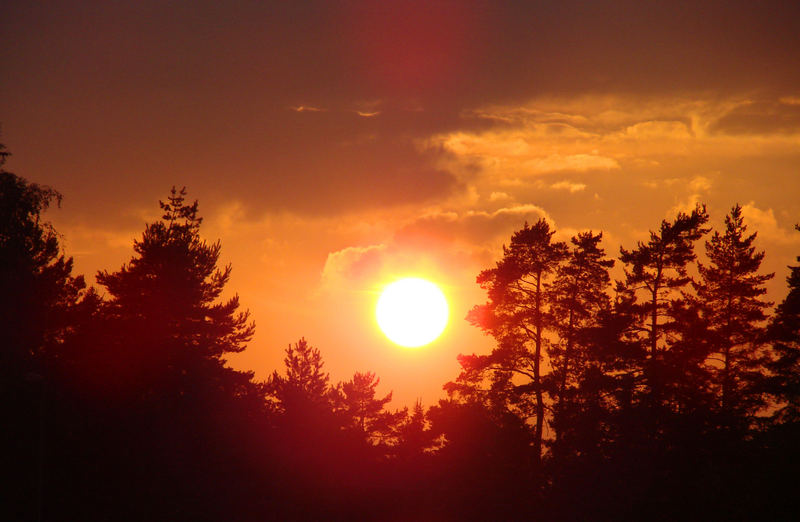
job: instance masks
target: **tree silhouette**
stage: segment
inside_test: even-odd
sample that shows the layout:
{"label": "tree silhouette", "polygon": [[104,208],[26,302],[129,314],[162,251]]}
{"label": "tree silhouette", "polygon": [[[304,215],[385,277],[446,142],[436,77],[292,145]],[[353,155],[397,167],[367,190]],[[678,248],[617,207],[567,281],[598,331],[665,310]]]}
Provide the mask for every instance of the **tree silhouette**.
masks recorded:
{"label": "tree silhouette", "polygon": [[287,346],[285,361],[285,375],[274,372],[265,385],[267,395],[277,413],[276,419],[277,447],[281,449],[277,456],[294,479],[303,483],[313,484],[318,488],[325,488],[332,473],[337,470],[337,460],[344,452],[341,442],[342,426],[334,411],[335,389],[330,385],[328,373],[323,371],[324,364],[319,350],[311,345],[302,337],[296,344]]}
{"label": "tree silhouette", "polygon": [[7,156],[4,147],[0,144],[0,289],[0,335],[3,339],[3,346],[0,352],[0,374],[7,378],[14,374],[20,376],[28,372],[43,372],[42,364],[46,351],[51,357],[56,355],[54,348],[63,343],[71,319],[70,314],[84,293],[85,284],[82,276],[72,276],[73,260],[61,253],[57,233],[50,223],[43,220],[42,215],[52,204],[60,204],[61,195],[51,188],[35,184],[2,169]]}
{"label": "tree silhouette", "polygon": [[410,414],[406,411],[406,416],[401,421],[397,430],[397,454],[400,459],[406,460],[421,456],[425,452],[433,447],[435,438],[430,428],[422,402],[417,400]]}
{"label": "tree silhouette", "polygon": [[164,213],[161,220],[147,225],[141,239],[134,241],[135,256],[117,272],[100,271],[97,275],[97,282],[106,288],[110,296],[105,307],[105,315],[116,331],[125,335],[117,337],[125,357],[121,362],[120,373],[130,375],[129,369],[139,372],[132,377],[144,377],[142,381],[130,383],[138,388],[141,396],[166,394],[173,398],[195,396],[203,390],[229,386],[239,389],[248,387],[252,373],[234,371],[226,367],[223,356],[242,351],[254,333],[254,324],[248,321],[249,312],[238,312],[239,301],[236,295],[223,302],[217,301],[230,277],[231,267],[217,268],[221,243],[208,244],[198,236],[202,218],[197,216],[198,206],[196,201],[189,206],[185,202],[186,189],[178,191],[173,187],[166,203],[158,202]]}
{"label": "tree silhouette", "polygon": [[[639,319],[636,326],[643,335],[642,340],[648,348],[648,359],[644,368],[644,376],[649,389],[649,398],[654,406],[658,406],[663,398],[666,366],[665,359],[669,343],[675,340],[676,332],[681,326],[675,319],[674,309],[681,306],[683,299],[679,291],[692,281],[688,274],[688,264],[695,260],[694,242],[709,230],[704,227],[709,218],[704,206],[697,206],[690,214],[680,213],[673,222],[663,220],[658,232],[650,232],[650,240],[646,243],[639,242],[636,249],[630,251],[620,247],[620,259],[625,266],[625,285],[618,285],[618,292],[630,294],[630,312]],[[638,300],[639,293],[644,294],[644,300]]]}
{"label": "tree silhouette", "polygon": [[538,505],[539,484],[537,480],[540,468],[532,433],[524,420],[509,412],[494,411],[485,404],[473,401],[440,400],[438,404],[431,407],[427,415],[431,425],[431,433],[442,442],[435,454],[440,471],[442,484],[437,486],[440,493],[436,503],[447,505],[451,518],[458,520],[501,520],[528,519],[534,505]]}
{"label": "tree silhouette", "polygon": [[753,388],[762,379],[765,356],[763,352],[765,311],[772,305],[761,297],[767,292],[764,285],[775,274],[758,274],[765,252],[756,252],[753,243],[757,234],[746,235],[747,228],[743,221],[741,206],[735,205],[726,217],[724,235],[716,231],[705,245],[709,264],[697,263],[702,280],[694,285],[697,300],[703,315],[706,337],[709,341],[710,357],[723,422],[730,423],[733,418],[740,418],[752,414],[763,404],[762,395]]}
{"label": "tree silhouette", "polygon": [[319,350],[309,345],[305,339],[301,338],[296,344],[288,346],[284,360],[286,374],[284,377],[275,370],[269,379],[266,386],[268,394],[274,399],[279,410],[285,414],[294,414],[305,411],[312,411],[318,413],[332,410],[332,404],[333,396],[328,373],[323,372],[324,364]]}
{"label": "tree silhouette", "polygon": [[0,392],[3,398],[0,407],[3,423],[0,433],[4,472],[8,478],[4,506],[0,507],[0,519],[21,520],[36,512],[40,519],[49,514],[45,507],[48,471],[45,465],[48,452],[47,433],[55,413],[53,405],[59,396],[57,364],[65,343],[69,342],[87,295],[83,276],[72,276],[73,260],[62,253],[57,232],[42,216],[52,204],[60,204],[61,195],[51,188],[30,182],[3,169],[8,153],[0,144]]}
{"label": "tree silhouette", "polygon": [[[777,307],[768,327],[768,338],[772,343],[772,348],[774,352],[774,360],[768,365],[773,374],[771,390],[778,403],[778,407],[774,414],[775,421],[783,423],[800,423],[800,265],[790,267],[790,273],[787,279],[789,291],[787,296]],[[796,230],[800,231],[800,225],[795,225]],[[796,259],[800,263],[800,255]]]}
{"label": "tree silhouette", "polygon": [[276,436],[274,442],[273,455],[280,468],[282,486],[288,498],[287,514],[280,518],[295,519],[325,519],[349,509],[348,505],[364,505],[368,495],[365,491],[377,487],[375,465],[379,454],[371,444],[370,438],[381,434],[382,407],[388,400],[374,398],[377,381],[372,373],[358,374],[347,384],[348,396],[341,391],[344,385],[332,386],[319,350],[302,338],[296,343],[287,347],[285,360],[285,371],[283,375],[275,371],[266,383],[267,392],[277,414],[273,420]]}
{"label": "tree silhouette", "polygon": [[560,265],[549,292],[554,329],[558,336],[558,340],[550,344],[548,352],[555,379],[551,384],[555,401],[554,409],[555,447],[557,454],[565,431],[577,426],[581,412],[572,407],[577,392],[576,388],[585,371],[590,356],[587,352],[589,345],[588,333],[600,311],[609,309],[610,301],[606,291],[611,281],[607,270],[615,264],[613,260],[604,259],[605,253],[599,246],[603,233],[584,232],[571,239],[572,247],[567,262]]}
{"label": "tree silhouette", "polygon": [[[547,285],[560,264],[567,256],[567,244],[552,241],[553,232],[545,220],[541,219],[531,227],[526,223],[523,228],[512,235],[510,246],[503,248],[504,255],[495,268],[482,271],[476,280],[488,293],[489,300],[485,305],[477,306],[469,313],[468,320],[497,339],[499,346],[488,356],[460,357],[465,379],[471,374],[476,378],[489,371],[494,376],[493,391],[501,391],[514,404],[519,414],[525,418],[532,408],[534,419],[534,453],[537,459],[541,459],[545,409],[545,389],[541,368],[546,342],[544,331],[553,324],[549,308]],[[513,382],[514,377],[526,381],[518,385]]]}
{"label": "tree silhouette", "polygon": [[336,401],[339,413],[343,416],[346,428],[352,431],[365,441],[374,444],[385,442],[394,435],[397,423],[401,420],[402,414],[398,413],[393,414],[385,409],[386,404],[392,400],[392,392],[381,398],[376,398],[376,389],[381,380],[372,372],[356,372],[351,380],[338,385]]}
{"label": "tree silhouette", "polygon": [[[204,242],[199,233],[202,220],[198,215],[198,203],[186,204],[186,191],[173,188],[166,202],[159,202],[163,218],[147,225],[140,239],[133,241],[134,256],[116,272],[98,271],[97,280],[108,292],[101,309],[88,374],[98,380],[91,408],[104,419],[93,436],[102,441],[106,459],[96,456],[99,469],[110,469],[107,489],[124,488],[120,498],[142,496],[144,491],[152,491],[133,508],[134,517],[147,518],[154,510],[170,518],[191,518],[204,511],[218,517],[235,502],[236,492],[215,493],[213,476],[230,474],[245,466],[238,448],[250,446],[241,431],[243,426],[262,427],[259,418],[265,414],[262,388],[251,380],[253,373],[234,370],[226,364],[225,355],[244,350],[255,329],[246,312],[239,311],[238,297],[219,299],[231,274],[231,266],[218,267],[221,244]],[[143,427],[154,435],[147,438],[139,434]]]}

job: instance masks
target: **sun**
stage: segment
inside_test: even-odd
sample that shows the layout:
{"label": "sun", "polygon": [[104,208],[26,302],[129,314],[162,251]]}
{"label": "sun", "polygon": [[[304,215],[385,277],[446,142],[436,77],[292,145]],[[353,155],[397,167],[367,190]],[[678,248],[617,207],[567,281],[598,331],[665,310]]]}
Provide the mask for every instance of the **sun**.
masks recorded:
{"label": "sun", "polygon": [[447,324],[449,315],[448,303],[442,291],[432,282],[419,278],[405,278],[393,282],[386,286],[378,299],[376,307],[376,317],[379,327],[390,340],[399,345],[410,348],[419,347],[430,343],[440,336]]}

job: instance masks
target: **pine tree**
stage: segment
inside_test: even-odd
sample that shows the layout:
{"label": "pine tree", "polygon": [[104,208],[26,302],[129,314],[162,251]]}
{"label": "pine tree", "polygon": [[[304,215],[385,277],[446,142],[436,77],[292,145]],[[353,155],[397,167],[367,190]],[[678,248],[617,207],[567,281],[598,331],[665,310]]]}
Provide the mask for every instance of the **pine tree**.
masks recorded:
{"label": "pine tree", "polygon": [[[650,232],[650,240],[646,243],[639,242],[634,250],[620,249],[620,259],[625,266],[625,283],[618,286],[618,291],[633,298],[630,311],[637,320],[637,327],[648,350],[642,369],[649,392],[649,399],[653,405],[659,405],[663,399],[667,382],[665,359],[669,345],[677,340],[681,325],[676,321],[673,311],[684,301],[680,291],[691,282],[688,272],[689,263],[695,260],[694,243],[708,231],[704,226],[709,218],[704,206],[699,206],[689,214],[680,212],[673,222],[663,221],[658,232]],[[645,299],[638,300],[641,293]]]}
{"label": "pine tree", "polygon": [[392,401],[392,392],[381,398],[376,398],[376,389],[380,382],[373,372],[356,372],[351,380],[337,385],[337,409],[344,419],[346,428],[357,434],[365,441],[373,444],[384,443],[393,436],[398,421],[403,417],[401,413],[392,413],[385,410],[385,405]]}
{"label": "pine tree", "polygon": [[643,419],[650,416],[642,401],[642,390],[645,386],[644,368],[648,357],[647,340],[642,336],[641,319],[635,293],[623,283],[617,281],[614,297],[609,307],[599,308],[581,335],[581,339],[586,345],[583,350],[584,360],[575,390],[573,403],[569,405],[561,436],[568,438],[562,443],[567,447],[561,452],[569,455],[609,455],[620,450],[625,451],[653,437],[652,425],[644,425]]}
{"label": "pine tree", "polygon": [[583,232],[571,239],[572,247],[567,262],[560,265],[549,292],[554,329],[558,336],[557,341],[550,344],[548,352],[555,379],[552,385],[552,394],[555,398],[554,412],[555,444],[558,449],[563,432],[575,425],[574,419],[569,419],[570,403],[576,392],[575,388],[586,369],[588,343],[587,333],[594,324],[599,311],[609,309],[610,301],[606,291],[611,281],[607,270],[615,264],[613,260],[604,259],[605,251],[598,245],[602,238],[602,233]]}
{"label": "pine tree", "polygon": [[[566,243],[552,241],[553,232],[545,220],[541,219],[531,227],[527,224],[513,235],[509,246],[503,248],[504,256],[493,269],[483,270],[476,280],[488,293],[489,301],[484,305],[475,307],[468,316],[469,321],[494,337],[499,344],[489,356],[463,356],[459,359],[464,369],[460,382],[472,379],[472,385],[477,384],[476,379],[489,373],[491,377],[493,395],[504,397],[506,402],[513,405],[517,414],[523,418],[534,416],[534,450],[537,460],[541,458],[545,412],[545,384],[542,372],[542,362],[547,341],[544,330],[553,327],[547,288],[560,264],[568,255]],[[516,384],[514,379],[524,379],[524,384]]]}
{"label": "pine tree", "polygon": [[[768,327],[768,338],[772,343],[774,358],[768,366],[773,374],[771,390],[772,394],[778,401],[778,408],[773,416],[777,423],[800,423],[800,265],[790,267],[790,273],[787,279],[789,291],[787,296],[777,307]],[[795,225],[796,230],[800,231],[800,225]],[[796,259],[800,263],[800,255]]]}
{"label": "pine tree", "polygon": [[753,387],[762,379],[765,360],[763,351],[766,311],[772,305],[761,297],[766,293],[765,285],[775,274],[758,274],[765,252],[756,252],[753,244],[757,234],[746,234],[747,228],[743,221],[741,206],[735,205],[725,220],[725,234],[716,233],[705,244],[709,264],[697,263],[702,280],[694,285],[697,300],[706,326],[706,337],[709,343],[712,376],[717,390],[718,405],[725,423],[731,422],[733,417],[743,417],[754,413],[763,403],[761,396]]}
{"label": "pine tree", "polygon": [[266,384],[268,393],[276,403],[277,408],[285,414],[293,414],[308,410],[319,411],[332,411],[333,390],[329,382],[329,374],[323,371],[324,364],[320,351],[309,344],[305,339],[301,338],[296,344],[288,346],[284,360],[286,373],[284,377],[275,370]]}
{"label": "pine tree", "polygon": [[203,219],[198,216],[198,201],[190,205],[185,203],[186,190],[177,191],[174,186],[166,203],[158,202],[164,213],[161,220],[147,225],[141,239],[134,241],[135,256],[117,272],[102,271],[97,274],[97,282],[106,288],[110,297],[105,308],[105,316],[114,332],[114,342],[124,356],[115,364],[120,375],[128,377],[130,385],[142,391],[144,396],[190,397],[224,388],[231,393],[250,393],[252,373],[235,371],[225,366],[224,355],[243,351],[254,333],[254,323],[248,322],[249,312],[239,312],[239,298],[235,295],[225,301],[217,301],[231,275],[231,266],[217,267],[221,248],[219,242],[209,244],[199,237],[199,229]]}
{"label": "pine tree", "polygon": [[286,348],[285,375],[274,372],[265,385],[268,397],[273,403],[276,414],[273,419],[276,437],[274,441],[274,457],[284,466],[287,477],[300,482],[304,488],[316,489],[318,494],[338,486],[348,472],[354,472],[355,468],[345,468],[344,463],[348,460],[364,458],[363,452],[354,451],[354,445],[361,451],[363,444],[353,444],[352,439],[345,436],[341,419],[335,410],[338,394],[336,388],[331,386],[329,374],[323,370],[324,364],[320,351],[302,338],[296,343]]}
{"label": "pine tree", "polygon": [[577,384],[580,376],[585,369],[587,341],[586,332],[592,325],[598,312],[609,307],[609,299],[606,292],[611,280],[607,270],[615,265],[613,260],[604,259],[605,253],[599,246],[603,233],[582,232],[571,239],[572,247],[567,262],[559,266],[555,279],[549,291],[549,297],[552,303],[553,325],[559,339],[550,345],[548,352],[555,379],[552,385],[556,403],[554,407],[554,423],[557,445],[568,424],[564,418],[571,395],[569,387]]}
{"label": "pine tree", "polygon": [[405,416],[400,423],[397,432],[398,439],[396,447],[398,457],[401,459],[407,459],[419,457],[427,450],[431,449],[434,443],[434,437],[430,429],[425,410],[420,400],[416,401],[410,416],[406,410],[403,412]]}

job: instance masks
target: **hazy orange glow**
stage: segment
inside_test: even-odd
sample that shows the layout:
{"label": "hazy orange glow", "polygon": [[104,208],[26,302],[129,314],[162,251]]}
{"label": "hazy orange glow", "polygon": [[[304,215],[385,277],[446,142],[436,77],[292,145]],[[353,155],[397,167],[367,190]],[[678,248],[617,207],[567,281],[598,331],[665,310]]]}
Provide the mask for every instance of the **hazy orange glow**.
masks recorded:
{"label": "hazy orange glow", "polygon": [[[114,270],[130,259],[134,239],[160,215],[158,204],[172,185],[186,186],[190,200],[199,199],[203,238],[222,244],[222,261],[234,267],[226,292],[235,293],[258,325],[247,350],[230,356],[229,363],[264,380],[283,365],[285,347],[303,337],[321,350],[333,381],[350,379],[354,369],[375,372],[396,405],[433,404],[445,395],[441,385],[458,375],[458,353],[488,354],[495,342],[463,318],[487,297],[474,278],[502,257],[502,246],[523,223],[546,219],[564,242],[581,230],[603,230],[603,246],[610,255],[646,239],[651,228],[700,202],[707,204],[714,228],[737,201],[766,256],[763,269],[777,275],[766,287],[776,303],[785,295],[784,277],[800,246],[793,224],[800,220],[800,46],[795,45],[800,18],[796,1],[765,8],[762,3],[728,2],[704,5],[702,10],[675,9],[672,3],[512,2],[235,2],[224,6],[200,0],[187,9],[146,2],[9,3],[0,25],[2,76],[0,83],[0,140],[12,154],[5,167],[33,182],[49,185],[64,194],[63,206],[48,213],[76,267],[91,283],[97,270]],[[375,325],[376,286],[401,274],[423,274],[446,290],[451,319],[433,349],[399,350]]]}
{"label": "hazy orange glow", "polygon": [[410,348],[415,348],[429,344],[441,335],[448,323],[449,309],[445,296],[435,284],[421,278],[405,278],[393,282],[386,286],[377,302],[376,309],[376,318],[380,328],[388,338],[398,345]]}

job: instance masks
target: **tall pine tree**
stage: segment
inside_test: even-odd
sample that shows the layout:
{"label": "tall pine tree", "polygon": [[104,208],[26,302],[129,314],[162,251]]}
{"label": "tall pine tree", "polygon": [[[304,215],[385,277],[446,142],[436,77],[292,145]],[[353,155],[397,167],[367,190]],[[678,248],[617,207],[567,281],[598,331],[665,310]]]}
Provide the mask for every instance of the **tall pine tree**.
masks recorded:
{"label": "tall pine tree", "polygon": [[690,214],[680,213],[672,223],[664,220],[657,232],[650,231],[650,239],[647,243],[639,242],[634,250],[620,249],[620,260],[624,263],[625,277],[624,285],[618,285],[618,291],[632,299],[630,311],[636,318],[637,328],[642,336],[641,340],[647,348],[647,358],[641,365],[648,400],[652,406],[659,406],[665,398],[665,387],[670,379],[665,359],[669,358],[668,348],[677,339],[682,326],[676,319],[674,311],[680,309],[683,299],[680,291],[691,282],[688,270],[689,263],[695,260],[694,243],[709,230],[704,227],[709,218],[704,206],[698,206]]}
{"label": "tall pine tree", "polygon": [[542,365],[548,341],[545,331],[553,325],[548,289],[559,266],[569,254],[566,243],[553,241],[554,230],[542,219],[532,225],[527,224],[512,235],[510,246],[503,248],[503,257],[493,269],[483,270],[476,280],[488,293],[489,301],[484,305],[475,307],[468,316],[470,322],[496,338],[498,345],[489,356],[463,356],[458,359],[464,369],[462,383],[471,380],[489,374],[493,381],[491,391],[504,395],[515,408],[517,415],[523,418],[533,417],[533,441],[535,459],[541,459],[545,418],[545,382]]}
{"label": "tall pine tree", "polygon": [[198,216],[198,203],[185,203],[186,189],[178,191],[173,187],[166,203],[159,202],[163,215],[161,220],[147,225],[141,239],[134,241],[135,256],[117,272],[102,271],[97,274],[97,282],[106,288],[110,297],[106,303],[105,314],[122,357],[116,361],[116,369],[143,398],[152,397],[188,398],[223,389],[232,394],[251,393],[251,373],[237,372],[225,366],[225,355],[242,351],[254,333],[254,323],[248,322],[249,312],[239,310],[239,298],[235,295],[224,301],[218,300],[231,275],[231,265],[219,269],[220,242],[210,244],[200,238],[199,229],[203,219]]}
{"label": "tall pine tree", "polygon": [[[800,265],[790,266],[790,273],[787,279],[789,291],[787,296],[777,307],[768,327],[768,338],[772,343],[774,359],[770,364],[770,369],[773,373],[771,390],[778,403],[778,408],[774,415],[776,422],[783,423],[800,423]],[[796,230],[800,231],[800,225],[795,225]],[[800,255],[796,259],[800,263]]]}
{"label": "tall pine tree", "polygon": [[579,408],[573,407],[578,386],[586,370],[590,333],[600,312],[610,308],[610,299],[606,292],[610,284],[609,270],[614,264],[613,260],[605,259],[605,252],[600,246],[602,233],[583,232],[571,239],[572,246],[567,262],[560,265],[549,292],[554,329],[558,336],[556,341],[550,344],[548,352],[555,379],[551,384],[552,394],[555,398],[553,425],[555,429],[554,450],[559,454],[564,432],[577,428],[577,418],[582,415]]}
{"label": "tall pine tree", "polygon": [[333,405],[334,393],[329,381],[329,374],[323,371],[324,364],[320,351],[308,343],[305,338],[301,338],[296,344],[287,346],[284,360],[286,375],[281,375],[275,370],[267,382],[268,395],[274,400],[279,411],[290,415],[307,411],[312,413],[331,412]]}
{"label": "tall pine tree", "polygon": [[741,206],[735,205],[726,217],[724,234],[717,232],[704,244],[709,264],[698,263],[701,280],[693,285],[704,322],[709,351],[710,367],[717,392],[718,406],[723,417],[722,422],[727,426],[736,418],[743,418],[754,413],[763,403],[762,395],[755,388],[763,380],[765,357],[763,352],[766,311],[772,304],[763,299],[766,290],[765,285],[775,274],[759,274],[764,252],[757,252],[753,245],[757,233],[747,234],[747,227],[744,223]]}

